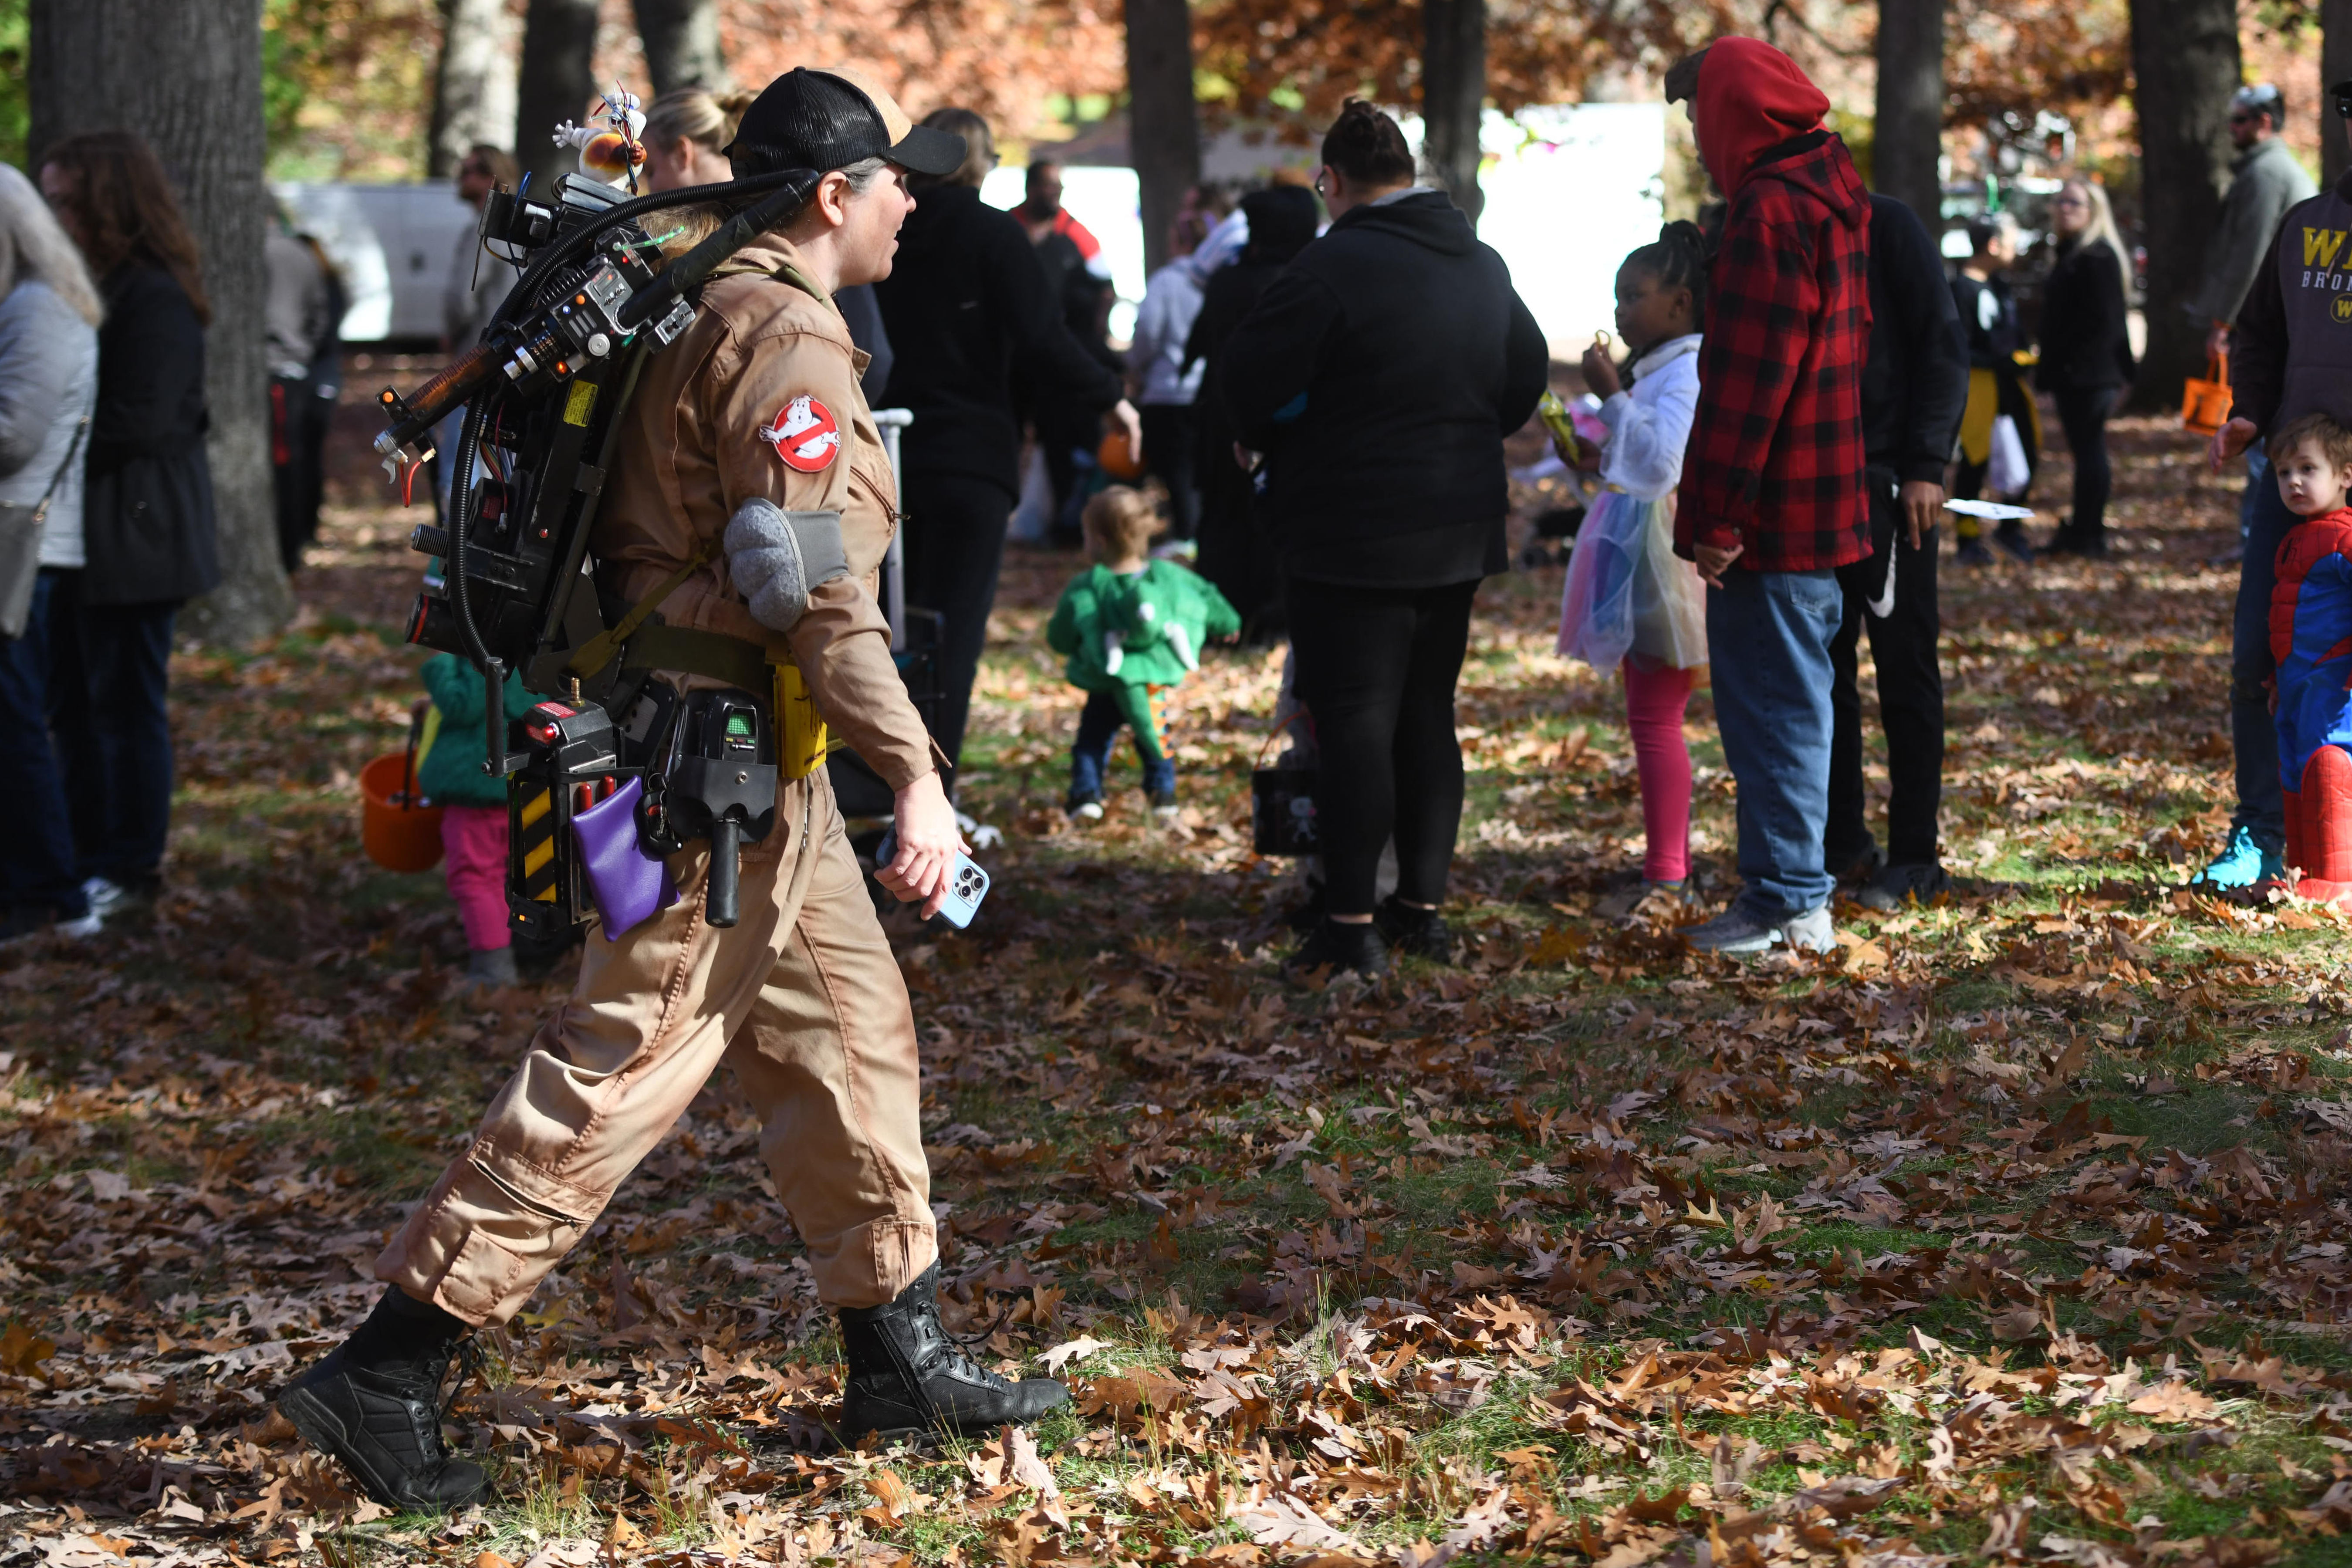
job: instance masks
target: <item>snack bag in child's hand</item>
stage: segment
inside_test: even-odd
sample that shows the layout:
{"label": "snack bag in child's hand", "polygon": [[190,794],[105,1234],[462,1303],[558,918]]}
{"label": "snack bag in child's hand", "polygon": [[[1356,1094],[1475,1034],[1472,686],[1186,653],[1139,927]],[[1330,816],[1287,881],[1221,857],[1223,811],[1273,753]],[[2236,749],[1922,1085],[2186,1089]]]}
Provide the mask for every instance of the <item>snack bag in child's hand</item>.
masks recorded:
{"label": "snack bag in child's hand", "polygon": [[1569,408],[1556,392],[1547,389],[1541,395],[1537,408],[1538,416],[1557,442],[1565,449],[1573,450],[1577,443],[1578,434]]}
{"label": "snack bag in child's hand", "polygon": [[1579,469],[1591,471],[1599,468],[1600,447],[1607,441],[1607,426],[1583,408],[1568,405],[1548,388],[1539,399],[1536,413],[1554,439],[1557,449]]}

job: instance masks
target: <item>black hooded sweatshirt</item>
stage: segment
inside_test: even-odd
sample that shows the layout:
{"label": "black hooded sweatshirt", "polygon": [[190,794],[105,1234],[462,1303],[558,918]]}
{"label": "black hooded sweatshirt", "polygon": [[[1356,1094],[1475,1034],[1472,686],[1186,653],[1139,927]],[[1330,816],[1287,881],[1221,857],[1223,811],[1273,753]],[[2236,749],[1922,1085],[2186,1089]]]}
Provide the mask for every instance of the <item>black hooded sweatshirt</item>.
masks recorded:
{"label": "black hooded sweatshirt", "polygon": [[908,407],[916,417],[902,437],[903,462],[908,469],[971,475],[996,482],[1010,497],[1018,496],[1020,433],[1010,384],[1016,365],[1031,387],[1052,391],[1095,410],[1110,408],[1124,393],[1118,373],[1098,363],[1069,334],[1044,268],[1017,219],[981,202],[977,190],[958,184],[919,188],[916,205],[902,228],[891,274],[874,287],[895,356],[888,385],[874,405]]}
{"label": "black hooded sweatshirt", "polygon": [[1900,480],[1941,483],[1967,401],[1969,357],[1940,253],[1911,207],[1892,196],[1872,195],[1868,281],[1872,315],[1868,356],[1863,380],[1863,423],[1867,463],[1894,470]]}
{"label": "black hooded sweatshirt", "polygon": [[1444,192],[1418,190],[1349,211],[1276,278],[1226,344],[1222,385],[1242,442],[1265,455],[1266,500],[1285,572],[1292,577],[1351,586],[1438,586],[1505,570],[1507,498],[1502,441],[1528,420],[1547,384],[1549,353],[1543,333],[1510,284],[1507,268]]}

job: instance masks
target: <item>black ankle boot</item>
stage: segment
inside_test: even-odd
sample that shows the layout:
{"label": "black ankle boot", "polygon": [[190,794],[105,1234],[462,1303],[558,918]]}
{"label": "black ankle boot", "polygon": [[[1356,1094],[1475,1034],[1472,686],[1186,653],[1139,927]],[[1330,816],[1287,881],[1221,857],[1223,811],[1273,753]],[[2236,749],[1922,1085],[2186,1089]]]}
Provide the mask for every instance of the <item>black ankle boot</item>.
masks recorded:
{"label": "black ankle boot", "polygon": [[1449,926],[1436,909],[1423,909],[1405,904],[1393,894],[1375,909],[1374,924],[1391,952],[1409,953],[1442,963],[1451,963],[1454,953],[1454,941]]}
{"label": "black ankle boot", "polygon": [[1286,973],[1302,975],[1319,968],[1328,969],[1334,976],[1349,971],[1373,979],[1390,973],[1389,947],[1378,926],[1371,922],[1341,922],[1327,916],[1308,932],[1304,942],[1283,962]]}
{"label": "black ankle boot", "polygon": [[936,1295],[938,1268],[935,1263],[887,1306],[838,1311],[848,1372],[842,1437],[853,1446],[873,1432],[886,1441],[919,1434],[986,1435],[1008,1423],[1025,1425],[1068,1400],[1067,1391],[1060,1382],[1038,1377],[1013,1383],[974,1363],[948,1335],[939,1315]]}
{"label": "black ankle boot", "polygon": [[277,1405],[310,1446],[341,1460],[375,1501],[388,1507],[463,1507],[487,1496],[486,1473],[478,1464],[448,1458],[443,1444],[441,1390],[450,1362],[462,1347],[471,1350],[468,1326],[436,1305],[418,1302],[393,1287],[349,1340],[280,1391]]}

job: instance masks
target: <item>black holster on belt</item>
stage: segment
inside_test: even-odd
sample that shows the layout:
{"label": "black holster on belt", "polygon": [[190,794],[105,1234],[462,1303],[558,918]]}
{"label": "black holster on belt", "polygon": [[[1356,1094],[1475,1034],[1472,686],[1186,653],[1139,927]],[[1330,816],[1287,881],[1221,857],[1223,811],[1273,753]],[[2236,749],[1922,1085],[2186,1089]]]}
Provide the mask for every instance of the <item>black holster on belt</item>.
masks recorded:
{"label": "black holster on belt", "polygon": [[639,844],[649,854],[667,857],[695,837],[707,837],[712,845],[706,908],[710,925],[727,929],[738,923],[740,845],[763,840],[774,825],[778,776],[773,724],[761,699],[740,688],[698,690],[679,696],[656,685],[647,689],[668,699],[669,710],[656,763],[648,766],[638,810]]}

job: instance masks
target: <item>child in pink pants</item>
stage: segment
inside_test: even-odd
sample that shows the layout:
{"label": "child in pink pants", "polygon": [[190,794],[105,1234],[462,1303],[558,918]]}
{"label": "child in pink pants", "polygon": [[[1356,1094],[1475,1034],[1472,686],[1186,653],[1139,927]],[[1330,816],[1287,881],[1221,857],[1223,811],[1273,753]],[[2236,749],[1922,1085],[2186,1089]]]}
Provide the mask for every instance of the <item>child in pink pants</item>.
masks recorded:
{"label": "child in pink pants", "polygon": [[1583,658],[1600,671],[1621,668],[1643,802],[1646,840],[1643,897],[1663,890],[1679,895],[1687,878],[1692,769],[1683,728],[1687,700],[1706,661],[1703,589],[1691,564],[1672,554],[1674,496],[1698,395],[1697,354],[1705,284],[1705,258],[1697,229],[1676,222],[1627,258],[1616,278],[1618,331],[1631,352],[1623,374],[1599,344],[1587,351],[1581,365],[1588,386],[1603,399],[1599,416],[1610,430],[1600,458],[1604,490],[1580,529],[1564,592],[1559,650]]}
{"label": "child in pink pants", "polygon": [[[438,720],[417,763],[417,789],[441,809],[446,884],[460,912],[469,949],[467,983],[489,988],[518,984],[506,897],[508,833],[507,784],[485,773],[484,686],[482,677],[466,661],[445,652],[426,661],[421,672]],[[521,717],[532,703],[517,675],[509,675],[504,694],[507,718]]]}
{"label": "child in pink pants", "polygon": [[510,939],[506,895],[508,834],[508,812],[506,806],[453,805],[444,807],[441,827],[445,853],[444,872],[448,893],[458,907],[470,953],[477,959],[504,951],[508,955],[506,967],[511,968]]}

